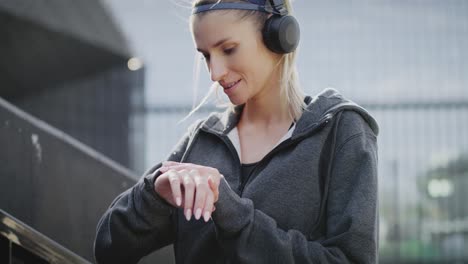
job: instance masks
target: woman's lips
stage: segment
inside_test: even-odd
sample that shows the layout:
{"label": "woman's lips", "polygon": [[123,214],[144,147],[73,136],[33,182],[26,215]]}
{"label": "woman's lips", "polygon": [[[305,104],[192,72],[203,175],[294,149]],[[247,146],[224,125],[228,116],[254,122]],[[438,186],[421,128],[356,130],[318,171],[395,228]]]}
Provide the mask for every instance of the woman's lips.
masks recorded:
{"label": "woman's lips", "polygon": [[229,95],[233,92],[235,88],[239,86],[239,82],[240,83],[242,79],[239,80],[232,86],[228,88],[226,87],[225,86],[224,90],[227,95]]}
{"label": "woman's lips", "polygon": [[235,82],[232,86],[228,87],[224,87],[224,89],[229,89],[233,87],[239,82],[241,81],[239,80]]}

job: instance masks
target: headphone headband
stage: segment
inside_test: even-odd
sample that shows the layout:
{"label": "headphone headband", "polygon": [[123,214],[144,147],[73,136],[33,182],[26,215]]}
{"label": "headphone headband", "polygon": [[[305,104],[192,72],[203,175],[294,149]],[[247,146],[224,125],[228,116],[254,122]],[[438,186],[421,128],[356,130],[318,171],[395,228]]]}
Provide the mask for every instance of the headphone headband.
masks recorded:
{"label": "headphone headband", "polygon": [[192,14],[195,14],[208,11],[217,10],[235,9],[238,10],[247,10],[258,11],[268,13],[270,12],[266,11],[265,6],[257,5],[258,4],[244,3],[221,3],[215,4],[217,3],[213,4],[207,4],[199,6],[193,8]]}
{"label": "headphone headband", "polygon": [[[279,0],[270,0],[270,5],[266,5],[267,1],[257,0],[249,0],[250,3],[227,3],[221,2],[223,3],[206,4],[198,6],[193,8],[192,14],[195,14],[208,11],[217,10],[235,9],[238,10],[250,10],[279,15],[282,16],[289,14],[287,10],[284,6],[283,1]],[[263,2],[263,5],[260,3]]]}

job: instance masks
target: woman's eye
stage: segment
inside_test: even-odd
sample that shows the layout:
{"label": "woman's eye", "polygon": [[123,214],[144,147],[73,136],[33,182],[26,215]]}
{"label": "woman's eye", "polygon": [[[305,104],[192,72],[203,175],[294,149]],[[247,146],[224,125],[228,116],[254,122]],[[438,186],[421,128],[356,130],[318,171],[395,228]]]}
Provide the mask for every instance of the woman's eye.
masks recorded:
{"label": "woman's eye", "polygon": [[230,55],[234,53],[235,52],[235,48],[231,48],[224,50],[224,52],[226,55]]}

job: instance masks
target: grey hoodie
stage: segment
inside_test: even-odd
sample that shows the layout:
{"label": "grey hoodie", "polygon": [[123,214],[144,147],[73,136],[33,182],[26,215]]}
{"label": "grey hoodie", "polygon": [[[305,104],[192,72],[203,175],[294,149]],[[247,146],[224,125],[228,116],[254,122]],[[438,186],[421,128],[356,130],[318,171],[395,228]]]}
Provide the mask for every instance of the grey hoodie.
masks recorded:
{"label": "grey hoodie", "polygon": [[135,263],[144,256],[166,245],[174,244],[176,263],[376,263],[378,254],[377,161],[377,143],[378,125],[365,109],[345,99],[333,89],[326,89],[314,98],[305,97],[307,108],[297,123],[291,137],[279,144],[261,160],[244,185],[240,184],[241,165],[237,152],[227,135],[237,124],[243,106],[236,107],[236,112],[213,113],[206,119],[195,123],[177,145],[167,160],[199,164],[216,168],[225,176],[219,187],[220,194],[212,219],[206,224],[202,219],[186,221],[182,209],[173,208],[158,196],[153,189],[154,179],[160,175],[158,164],[148,171],[137,184],[117,197],[103,216],[98,225],[95,246],[95,256],[98,263]]}

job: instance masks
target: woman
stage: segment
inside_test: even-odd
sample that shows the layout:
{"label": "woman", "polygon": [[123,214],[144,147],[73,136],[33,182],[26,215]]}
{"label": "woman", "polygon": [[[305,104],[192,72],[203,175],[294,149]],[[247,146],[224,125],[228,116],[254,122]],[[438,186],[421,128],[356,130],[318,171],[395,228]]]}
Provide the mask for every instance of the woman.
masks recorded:
{"label": "woman", "polygon": [[135,263],[144,256],[166,245],[174,244],[176,263],[373,263],[377,261],[378,238],[377,183],[377,154],[376,137],[378,130],[376,122],[364,109],[345,99],[333,89],[327,89],[314,97],[304,96],[299,88],[295,66],[295,50],[299,36],[297,24],[293,17],[287,15],[290,6],[288,1],[217,1],[196,0],[194,4],[191,27],[196,48],[204,55],[213,82],[220,84],[233,106],[223,113],[215,113],[193,125],[165,162],[158,164],[148,171],[137,184],[117,197],[99,222],[95,244],[95,255],[98,263]]}

